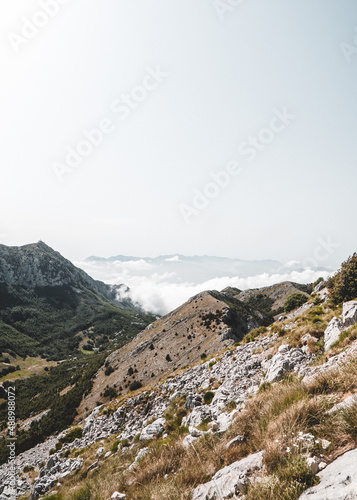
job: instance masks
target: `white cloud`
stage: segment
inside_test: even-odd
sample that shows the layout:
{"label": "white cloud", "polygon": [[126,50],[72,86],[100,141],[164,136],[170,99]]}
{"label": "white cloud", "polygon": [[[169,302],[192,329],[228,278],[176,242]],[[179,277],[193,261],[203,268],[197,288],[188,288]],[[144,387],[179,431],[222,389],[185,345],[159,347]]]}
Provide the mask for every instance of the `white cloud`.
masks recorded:
{"label": "white cloud", "polygon": [[86,261],[75,264],[83,269],[94,278],[110,284],[126,284],[130,289],[128,296],[135,302],[140,304],[143,309],[158,314],[166,314],[182,304],[197,293],[207,290],[221,290],[228,286],[240,289],[258,288],[271,285],[285,281],[291,281],[301,283],[312,283],[320,276],[325,278],[329,275],[328,271],[318,271],[309,269],[303,270],[297,270],[289,263],[276,272],[258,274],[246,277],[222,276],[207,280],[203,274],[200,282],[193,283],[188,281],[180,282],[180,277],[175,273],[165,272],[146,272],[151,271],[155,268],[144,261],[145,260],[125,262],[114,261]]}

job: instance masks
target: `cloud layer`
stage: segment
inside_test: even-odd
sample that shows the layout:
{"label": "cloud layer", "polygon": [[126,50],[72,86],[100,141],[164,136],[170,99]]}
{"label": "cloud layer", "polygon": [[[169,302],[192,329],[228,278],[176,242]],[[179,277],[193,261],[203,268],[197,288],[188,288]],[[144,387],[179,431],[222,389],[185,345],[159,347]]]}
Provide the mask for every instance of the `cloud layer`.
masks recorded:
{"label": "cloud layer", "polygon": [[[242,290],[272,285],[284,281],[293,281],[299,283],[310,283],[316,280],[319,276],[326,277],[331,273],[327,270],[302,269],[298,261],[290,262],[269,272],[261,272],[247,276],[218,275],[223,269],[218,270],[216,278],[208,277],[206,270],[199,258],[195,258],[197,267],[202,271],[196,275],[194,280],[181,279],[183,275],[187,276],[187,266],[183,263],[182,272],[176,271],[170,271],[170,267],[161,265],[163,261],[171,263],[183,262],[177,256],[163,258],[159,262],[145,259],[129,260],[125,261],[117,260],[89,260],[74,263],[79,267],[83,269],[94,278],[110,284],[126,284],[131,290],[124,295],[130,298],[145,310],[160,315],[166,314],[182,304],[195,294],[207,290],[221,290],[228,286],[237,288]],[[248,263],[250,271],[252,263]],[[215,271],[210,269],[210,275]]]}

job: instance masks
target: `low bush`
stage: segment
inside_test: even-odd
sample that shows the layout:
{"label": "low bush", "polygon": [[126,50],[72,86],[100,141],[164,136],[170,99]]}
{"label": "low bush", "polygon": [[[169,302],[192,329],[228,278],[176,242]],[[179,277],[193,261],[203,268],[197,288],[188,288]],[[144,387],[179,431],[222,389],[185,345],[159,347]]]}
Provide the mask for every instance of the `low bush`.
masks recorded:
{"label": "low bush", "polygon": [[308,298],[305,294],[298,292],[294,292],[296,293],[291,294],[286,300],[284,304],[284,311],[287,313],[299,307],[305,303],[305,301],[306,303]]}
{"label": "low bush", "polygon": [[215,394],[211,391],[207,391],[204,395],[203,397],[205,404],[209,404],[211,403],[213,399]]}
{"label": "low bush", "polygon": [[341,269],[336,274],[327,281],[327,285],[330,294],[330,298],[334,304],[338,304],[342,302],[352,300],[357,298],[357,253],[354,254],[341,264]]}
{"label": "low bush", "polygon": [[129,389],[130,391],[134,391],[141,388],[142,387],[142,383],[139,381],[135,381],[133,382],[129,385]]}
{"label": "low bush", "polygon": [[62,438],[59,441],[62,443],[72,443],[75,439],[80,438],[82,438],[83,434],[83,431],[81,427],[75,427],[70,431]]}

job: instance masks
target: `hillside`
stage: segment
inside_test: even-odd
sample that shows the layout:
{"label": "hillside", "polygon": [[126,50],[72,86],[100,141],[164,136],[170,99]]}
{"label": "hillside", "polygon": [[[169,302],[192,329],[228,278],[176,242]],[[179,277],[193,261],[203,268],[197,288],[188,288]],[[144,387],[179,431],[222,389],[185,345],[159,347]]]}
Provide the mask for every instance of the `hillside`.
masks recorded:
{"label": "hillside", "polygon": [[[147,382],[142,377],[143,387],[117,397],[112,394],[92,411],[89,407],[85,419],[18,457],[22,480],[19,492],[33,499],[43,496],[49,500],[107,499],[146,500],[222,500],[243,497],[247,500],[310,500],[354,498],[357,490],[356,460],[357,446],[356,392],[357,318],[357,292],[354,269],[352,277],[347,273],[328,282],[318,284],[305,305],[266,327],[251,328],[265,317],[232,297],[238,291],[206,292],[195,297],[181,307],[151,325],[129,344],[107,357],[107,368],[118,362],[115,371],[107,376],[98,371],[95,380],[104,390],[104,381],[119,376],[126,356],[133,361],[146,360],[147,368],[159,370],[154,363],[168,352],[175,362],[167,361],[171,367]],[[175,357],[175,352],[189,340],[206,342],[205,350],[207,357],[200,358],[196,344],[190,347],[191,360]],[[7,498],[7,466],[0,466],[0,479],[3,483],[0,500]],[[335,288],[345,296],[343,304],[333,300]],[[219,312],[209,322],[205,314],[212,309]],[[227,323],[224,318],[235,316],[235,321]],[[182,332],[192,337],[179,339]],[[132,370],[137,379],[143,374]],[[39,425],[46,418],[39,415]],[[270,292],[277,294],[276,286]]]}
{"label": "hillside", "polygon": [[228,292],[206,291],[195,296],[174,311],[157,320],[140,333],[127,345],[109,355],[106,360],[105,365],[97,374],[92,391],[81,404],[81,411],[85,408],[94,408],[97,402],[101,400],[104,393],[110,390],[109,394],[128,392],[132,383],[145,385],[159,380],[176,370],[205,359],[243,339],[250,331],[260,326],[270,324],[272,320],[270,314],[259,310],[239,301],[235,296]]}
{"label": "hillside", "polygon": [[153,317],[136,308],[130,301],[120,302],[116,301],[117,289],[124,286],[113,287],[93,279],[43,242],[19,247],[7,247],[0,244],[0,351],[21,356],[42,356],[48,359],[60,359],[76,354],[82,341],[90,342],[95,349],[104,349],[114,337],[118,343],[129,340],[151,321]]}
{"label": "hillside", "polygon": [[287,282],[260,289],[242,291],[232,288],[226,288],[222,292],[208,291],[200,293],[172,312],[157,320],[140,333],[127,345],[109,355],[106,360],[105,365],[98,373],[91,392],[81,405],[82,410],[86,407],[92,409],[98,401],[105,400],[102,396],[105,392],[125,394],[133,383],[145,385],[160,380],[172,372],[210,357],[242,340],[254,329],[261,327],[262,332],[274,321],[274,315],[283,311],[283,305],[288,296],[296,292],[303,292],[308,298],[312,289],[312,285],[303,285]]}
{"label": "hillside", "polygon": [[242,302],[259,309],[263,312],[272,313],[275,315],[282,312],[286,300],[292,293],[303,293],[308,297],[312,291],[312,285],[307,285],[290,282],[284,282],[256,289],[251,289],[242,291],[234,288],[229,287],[223,290],[223,293],[227,293],[238,299]]}

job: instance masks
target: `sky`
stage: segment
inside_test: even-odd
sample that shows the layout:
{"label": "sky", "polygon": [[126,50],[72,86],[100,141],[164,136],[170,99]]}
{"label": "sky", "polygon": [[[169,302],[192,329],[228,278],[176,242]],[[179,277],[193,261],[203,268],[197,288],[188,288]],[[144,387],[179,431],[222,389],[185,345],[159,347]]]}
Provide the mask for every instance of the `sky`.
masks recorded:
{"label": "sky", "polygon": [[0,151],[1,157],[0,244],[19,245],[42,240],[75,262],[92,255],[107,257],[118,254],[148,257],[167,254],[212,255],[250,260],[275,259],[283,263],[298,261],[313,266],[336,267],[357,249],[355,231],[357,164],[357,2],[351,0],[146,0],[6,0],[0,3]]}

